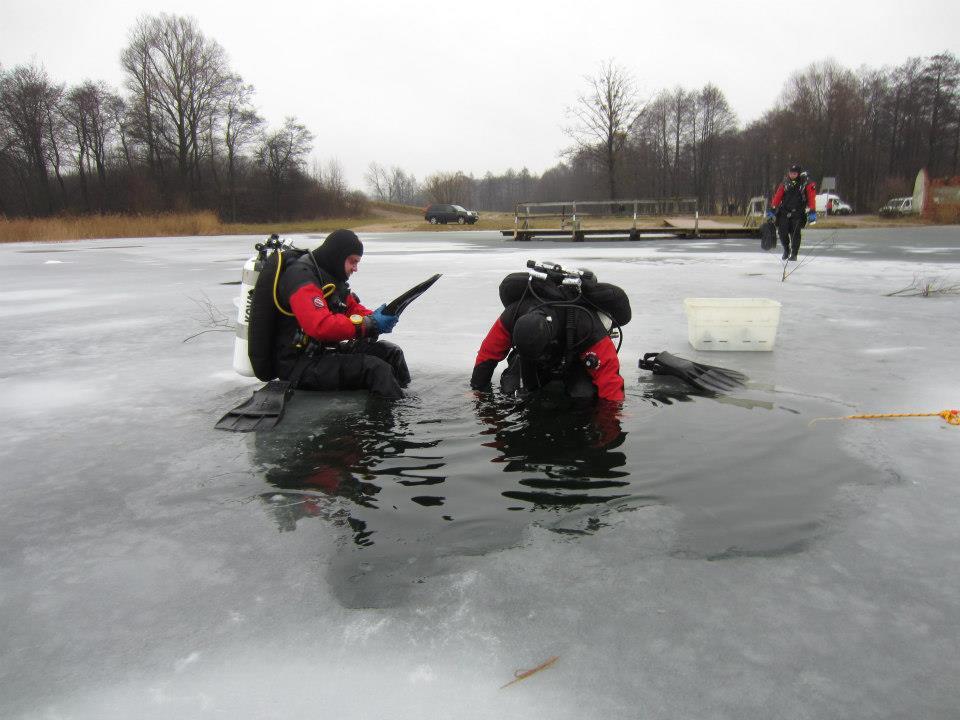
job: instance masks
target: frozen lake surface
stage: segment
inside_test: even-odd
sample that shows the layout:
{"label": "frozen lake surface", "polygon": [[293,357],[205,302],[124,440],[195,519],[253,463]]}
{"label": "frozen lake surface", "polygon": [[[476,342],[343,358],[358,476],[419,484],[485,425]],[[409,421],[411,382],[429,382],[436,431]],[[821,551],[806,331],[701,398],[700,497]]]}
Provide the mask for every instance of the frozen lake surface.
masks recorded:
{"label": "frozen lake surface", "polygon": [[[960,228],[805,232],[810,259],[783,283],[779,253],[760,253],[755,240],[514,244],[492,233],[369,234],[354,290],[372,308],[437,271],[444,277],[406,312],[391,339],[404,347],[413,377],[409,397],[392,404],[357,393],[297,393],[277,430],[252,436],[214,431],[213,422],[260,384],[231,372],[232,332],[214,332],[218,318],[232,324],[241,266],[259,237],[162,238],[0,246],[0,404],[6,423],[0,454],[0,717],[7,718],[637,718],[957,718],[960,657],[960,430],[936,418],[872,421],[810,421],[855,413],[939,411],[960,406],[958,297],[885,297],[921,277],[960,281]],[[500,311],[496,285],[531,258],[588,268],[627,291],[634,311],[619,355],[628,396],[620,417],[606,417],[547,398],[524,405],[472,394],[467,384],[478,344]],[[773,353],[700,353],[689,348],[682,300],[693,297],[767,297],[784,303]],[[730,398],[701,397],[636,368],[642,353],[663,350],[748,373],[750,385]],[[504,690],[515,672],[555,657],[554,666]],[[292,236],[300,247],[315,247],[323,236]]]}

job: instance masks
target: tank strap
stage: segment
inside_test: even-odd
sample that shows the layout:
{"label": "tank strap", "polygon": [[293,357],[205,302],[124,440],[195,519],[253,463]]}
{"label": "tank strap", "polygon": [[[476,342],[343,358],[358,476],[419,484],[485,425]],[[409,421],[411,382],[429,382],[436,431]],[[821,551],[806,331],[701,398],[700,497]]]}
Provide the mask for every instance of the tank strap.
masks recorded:
{"label": "tank strap", "polygon": [[303,351],[293,368],[288,379],[290,389],[296,389],[298,386],[304,372],[309,363],[313,355]]}

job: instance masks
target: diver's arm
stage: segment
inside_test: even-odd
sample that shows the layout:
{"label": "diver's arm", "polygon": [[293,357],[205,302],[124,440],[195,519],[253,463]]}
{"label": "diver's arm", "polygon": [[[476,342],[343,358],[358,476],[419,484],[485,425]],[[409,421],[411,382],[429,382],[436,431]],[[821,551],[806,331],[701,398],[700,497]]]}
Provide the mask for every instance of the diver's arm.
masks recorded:
{"label": "diver's arm", "polygon": [[785,192],[785,188],[783,183],[780,183],[777,188],[773,197],[770,203],[770,207],[775,210],[778,209],[783,199]]}
{"label": "diver's arm", "polygon": [[489,389],[496,365],[506,357],[511,347],[511,335],[499,317],[487,334],[482,343],[477,355],[471,379],[471,388],[478,390],[484,390]]}
{"label": "diver's arm", "polygon": [[619,371],[620,367],[616,349],[612,341],[608,336],[604,337],[581,354],[580,358],[598,391],[598,398],[621,403],[624,399],[624,383]]}
{"label": "diver's arm", "polygon": [[365,324],[355,325],[346,314],[335,313],[331,312],[321,289],[314,284],[305,284],[296,290],[290,297],[289,304],[302,330],[310,337],[321,342],[337,342],[353,339],[365,332]]}
{"label": "diver's arm", "polygon": [[352,314],[358,314],[365,316],[372,314],[374,310],[371,310],[362,305],[355,293],[351,292],[347,294],[346,305],[346,313],[348,316]]}

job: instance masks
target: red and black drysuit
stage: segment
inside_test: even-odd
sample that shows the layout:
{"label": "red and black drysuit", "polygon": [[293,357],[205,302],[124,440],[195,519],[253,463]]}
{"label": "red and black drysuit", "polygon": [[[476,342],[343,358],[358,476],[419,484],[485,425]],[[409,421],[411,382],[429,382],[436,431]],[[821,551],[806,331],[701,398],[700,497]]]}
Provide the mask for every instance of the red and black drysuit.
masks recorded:
{"label": "red and black drysuit", "polygon": [[[510,395],[521,388],[535,390],[554,380],[561,380],[568,394],[575,398],[597,398],[617,402],[624,400],[624,384],[619,372],[619,361],[614,344],[594,311],[582,306],[578,309],[548,302],[526,295],[519,300],[507,305],[484,339],[478,352],[471,379],[471,388],[478,390],[489,390],[496,365],[509,356],[508,366],[501,376],[501,389]],[[548,313],[557,329],[557,336],[545,353],[534,359],[522,356],[515,349],[518,338],[514,338],[514,328],[520,318],[530,312]]]}
{"label": "red and black drysuit", "polygon": [[771,208],[775,211],[779,237],[784,249],[783,257],[795,260],[801,244],[801,231],[807,221],[807,213],[816,211],[816,185],[807,179],[806,173],[801,173],[796,180],[790,180],[788,176],[778,186],[771,201]]}
{"label": "red and black drysuit", "polygon": [[[409,383],[410,377],[402,350],[392,343],[378,340],[370,322],[353,323],[350,315],[368,316],[373,312],[363,306],[350,288],[343,271],[343,264],[348,254],[323,263],[322,247],[303,255],[288,266],[281,275],[277,293],[282,303],[292,311],[294,317],[284,315],[278,321],[275,344],[275,365],[279,379],[289,379],[296,369],[301,373],[296,387],[309,390],[352,390],[365,389],[388,398],[403,397],[402,387]],[[330,272],[326,267],[336,267],[340,273]],[[297,364],[302,360],[306,364],[300,369]],[[322,259],[316,263],[318,253]]]}

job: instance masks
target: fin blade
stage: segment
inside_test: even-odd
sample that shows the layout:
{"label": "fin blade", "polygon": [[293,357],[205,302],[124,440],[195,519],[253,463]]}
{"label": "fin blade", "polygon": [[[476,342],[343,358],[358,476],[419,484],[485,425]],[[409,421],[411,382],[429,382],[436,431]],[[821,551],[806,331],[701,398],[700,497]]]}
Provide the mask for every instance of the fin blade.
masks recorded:
{"label": "fin blade", "polygon": [[248,432],[271,429],[282,419],[286,401],[293,392],[288,381],[273,380],[254,392],[251,397],[229,411],[215,424],[214,428],[234,432]]}

